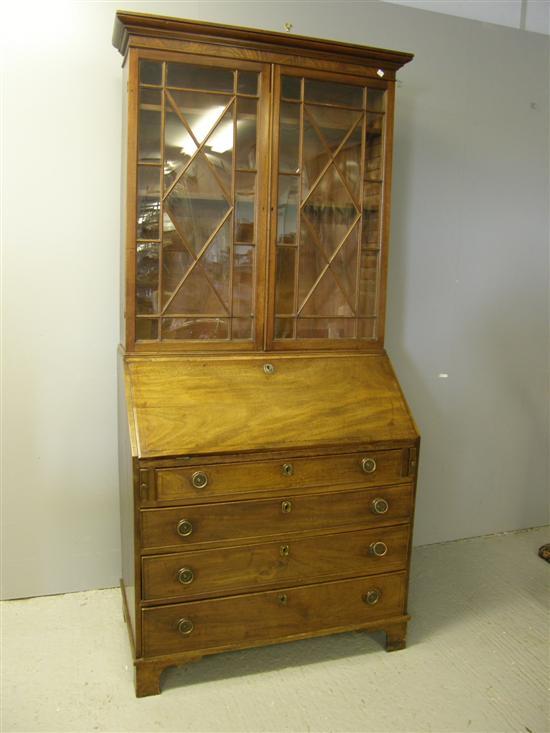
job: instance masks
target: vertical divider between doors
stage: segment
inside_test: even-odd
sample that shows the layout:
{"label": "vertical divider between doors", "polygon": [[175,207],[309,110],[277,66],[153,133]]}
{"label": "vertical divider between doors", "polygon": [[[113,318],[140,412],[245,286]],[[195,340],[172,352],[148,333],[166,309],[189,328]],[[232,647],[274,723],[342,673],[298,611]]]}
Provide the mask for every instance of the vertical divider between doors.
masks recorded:
{"label": "vertical divider between doors", "polygon": [[270,71],[270,103],[271,113],[269,117],[269,123],[270,131],[268,153],[269,165],[267,210],[268,214],[266,245],[267,255],[266,260],[265,281],[268,285],[265,301],[265,325],[263,349],[269,351],[273,349],[274,328],[275,296],[276,254],[275,240],[277,228],[277,218],[276,214],[277,204],[277,185],[279,134],[279,126],[276,124],[279,118],[280,104],[280,67],[272,63]]}

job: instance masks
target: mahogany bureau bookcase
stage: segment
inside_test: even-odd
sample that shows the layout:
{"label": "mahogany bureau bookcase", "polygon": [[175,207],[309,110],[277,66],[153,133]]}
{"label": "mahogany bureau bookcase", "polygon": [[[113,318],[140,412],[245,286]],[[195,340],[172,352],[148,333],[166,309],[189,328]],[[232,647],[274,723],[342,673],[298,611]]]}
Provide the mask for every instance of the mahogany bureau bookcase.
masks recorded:
{"label": "mahogany bureau bookcase", "polygon": [[119,396],[123,608],[134,653],[137,696],[159,693],[161,671],[214,653],[358,629],[385,631],[388,651],[405,647],[410,546],[420,437],[384,349],[385,294],[388,253],[395,72],[412,58],[410,54],[270,32],[119,11],[113,39],[124,59],[123,272]]}

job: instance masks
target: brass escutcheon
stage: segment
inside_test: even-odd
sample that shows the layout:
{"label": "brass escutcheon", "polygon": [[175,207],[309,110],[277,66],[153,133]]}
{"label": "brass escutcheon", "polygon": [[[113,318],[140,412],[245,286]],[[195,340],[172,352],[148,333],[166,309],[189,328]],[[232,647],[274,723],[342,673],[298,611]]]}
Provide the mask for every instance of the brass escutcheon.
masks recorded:
{"label": "brass escutcheon", "polygon": [[184,636],[191,634],[194,629],[194,625],[192,621],[186,618],[183,618],[178,621],[177,625],[177,629],[180,634]]}
{"label": "brass escutcheon", "polygon": [[371,508],[373,513],[378,514],[383,514],[387,513],[389,509],[388,501],[382,498],[378,497],[373,499],[371,503]]}
{"label": "brass escutcheon", "polygon": [[280,546],[280,555],[283,557],[288,557],[289,555],[289,546],[288,544],[284,544]]}
{"label": "brass escutcheon", "polygon": [[282,593],[278,595],[278,601],[280,605],[287,605],[288,601],[288,597],[286,593]]}
{"label": "brass escutcheon", "polygon": [[186,585],[192,583],[194,579],[194,573],[192,569],[184,567],[178,571],[178,581],[182,584]]}
{"label": "brass escutcheon", "polygon": [[294,472],[293,464],[289,463],[284,463],[282,466],[282,474],[285,476],[292,476]]}
{"label": "brass escutcheon", "polygon": [[376,557],[382,557],[386,555],[388,551],[387,545],[383,541],[378,541],[370,544],[369,549],[369,554]]}
{"label": "brass escutcheon", "polygon": [[366,604],[370,605],[374,605],[379,602],[382,594],[380,589],[376,588],[367,591],[367,593],[363,596],[363,600]]}
{"label": "brass escutcheon", "polygon": [[368,474],[375,472],[377,467],[376,460],[373,458],[366,457],[362,459],[361,464],[363,471]]}
{"label": "brass escutcheon", "polygon": [[191,522],[187,519],[183,519],[178,522],[177,531],[180,536],[185,537],[191,535],[193,531],[193,527]]}
{"label": "brass escutcheon", "polygon": [[283,513],[290,513],[292,510],[292,502],[289,500],[283,500],[281,504],[281,509]]}
{"label": "brass escutcheon", "polygon": [[270,363],[266,363],[263,367],[265,374],[270,375],[274,374],[275,370],[275,369],[274,365]]}
{"label": "brass escutcheon", "polygon": [[192,484],[195,488],[200,489],[206,487],[208,483],[208,477],[206,473],[202,471],[197,471],[192,474],[191,480]]}

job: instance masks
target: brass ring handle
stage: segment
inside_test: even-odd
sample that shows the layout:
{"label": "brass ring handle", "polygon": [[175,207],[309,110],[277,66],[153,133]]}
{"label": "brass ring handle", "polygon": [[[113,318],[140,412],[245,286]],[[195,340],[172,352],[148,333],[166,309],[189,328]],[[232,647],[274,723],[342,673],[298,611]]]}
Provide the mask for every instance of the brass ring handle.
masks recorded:
{"label": "brass ring handle", "polygon": [[285,500],[281,502],[281,509],[283,513],[290,513],[292,510],[292,502],[289,500]]}
{"label": "brass ring handle", "polygon": [[378,541],[370,544],[369,549],[369,554],[376,557],[383,557],[388,553],[388,548],[386,544],[382,541]]}
{"label": "brass ring handle", "polygon": [[193,622],[189,619],[185,618],[181,618],[177,623],[177,629],[180,634],[184,636],[188,636],[194,630],[194,626]]}
{"label": "brass ring handle", "polygon": [[292,476],[294,472],[293,464],[289,463],[284,463],[281,468],[283,476]]}
{"label": "brass ring handle", "polygon": [[177,527],[177,532],[180,536],[185,537],[191,535],[193,531],[193,525],[188,519],[183,519],[178,522]]}
{"label": "brass ring handle", "polygon": [[373,513],[381,515],[387,513],[389,509],[389,504],[386,499],[378,497],[373,499],[371,503],[371,508]]}
{"label": "brass ring handle", "polygon": [[201,471],[197,471],[192,474],[191,480],[192,484],[195,488],[201,489],[206,487],[208,483],[208,476],[205,472]]}
{"label": "brass ring handle", "polygon": [[371,457],[364,457],[361,462],[362,469],[365,473],[370,474],[375,472],[377,467],[376,460]]}
{"label": "brass ring handle", "polygon": [[381,589],[375,588],[373,589],[369,589],[366,594],[363,595],[363,601],[368,605],[374,605],[379,602],[382,595]]}
{"label": "brass ring handle", "polygon": [[194,578],[194,573],[192,569],[184,567],[178,571],[178,580],[182,585],[187,585],[193,582]]}

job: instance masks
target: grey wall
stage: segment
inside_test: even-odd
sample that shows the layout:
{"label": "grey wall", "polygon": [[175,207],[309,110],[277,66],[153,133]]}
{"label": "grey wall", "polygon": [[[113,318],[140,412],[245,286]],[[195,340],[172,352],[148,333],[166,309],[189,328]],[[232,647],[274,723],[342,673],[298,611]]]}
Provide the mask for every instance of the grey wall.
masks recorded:
{"label": "grey wall", "polygon": [[25,33],[6,33],[4,101],[3,360],[3,597],[36,595],[116,585],[119,577],[119,558],[115,412],[115,354],[117,335],[121,60],[109,42],[116,7],[281,30],[288,21],[297,33],[413,51],[417,59],[402,71],[397,106],[394,200],[387,345],[423,435],[415,542],[419,544],[537,525],[548,522],[547,409],[548,324],[548,39],[540,35],[396,6],[367,2],[85,2],[47,6],[28,15],[24,6],[14,8],[3,30],[25,26]]}

